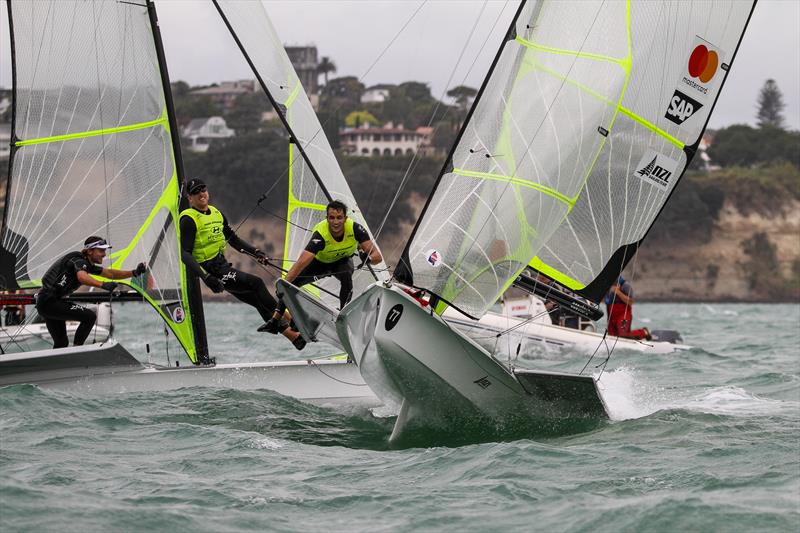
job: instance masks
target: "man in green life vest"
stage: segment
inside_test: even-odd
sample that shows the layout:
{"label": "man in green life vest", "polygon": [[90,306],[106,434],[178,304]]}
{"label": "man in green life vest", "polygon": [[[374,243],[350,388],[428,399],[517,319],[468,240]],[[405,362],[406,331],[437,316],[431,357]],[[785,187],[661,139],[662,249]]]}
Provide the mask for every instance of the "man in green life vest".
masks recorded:
{"label": "man in green life vest", "polygon": [[[260,277],[234,269],[224,256],[225,246],[229,244],[238,251],[254,257],[262,264],[267,262],[266,254],[239,238],[229,225],[224,215],[216,208],[209,204],[209,192],[204,182],[196,178],[188,181],[187,190],[190,207],[180,213],[180,223],[182,258],[190,271],[202,278],[208,287],[217,294],[225,290],[241,301],[255,307],[265,322],[269,321],[277,303]],[[302,350],[306,343],[297,331],[292,330],[287,320],[279,320],[274,327],[275,333],[281,332],[298,350]],[[265,331],[263,324],[258,331]]]}
{"label": "man in green life vest", "polygon": [[[339,297],[341,310],[352,298],[354,266],[351,257],[358,252],[363,254],[364,260],[374,265],[383,260],[379,250],[373,243],[367,231],[362,225],[347,217],[347,207],[342,201],[334,200],[326,206],[326,218],[315,226],[312,236],[305,249],[286,275],[285,280],[299,287],[328,276],[333,276],[341,282]],[[285,305],[281,301],[271,321],[266,324],[267,331],[272,331],[285,311]]]}

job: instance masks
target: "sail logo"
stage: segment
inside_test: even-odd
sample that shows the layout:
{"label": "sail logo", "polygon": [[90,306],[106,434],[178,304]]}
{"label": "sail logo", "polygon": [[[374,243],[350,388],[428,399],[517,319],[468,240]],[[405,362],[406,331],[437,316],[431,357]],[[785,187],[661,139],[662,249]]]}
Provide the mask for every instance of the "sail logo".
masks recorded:
{"label": "sail logo", "polygon": [[169,317],[174,323],[178,324],[183,323],[186,317],[185,312],[180,303],[181,302],[171,302],[173,303],[166,304],[162,306],[162,310],[164,311],[165,315]]}
{"label": "sail logo", "polygon": [[491,382],[488,378],[488,376],[484,376],[484,377],[478,379],[473,382],[483,389],[485,389],[489,387],[492,383]]}
{"label": "sail logo", "polygon": [[719,54],[714,50],[709,48],[704,44],[699,44],[693,50],[690,56],[688,64],[688,71],[691,77],[699,79],[703,83],[707,83],[712,79],[718,70],[719,62]]}
{"label": "sail logo", "polygon": [[644,155],[637,166],[634,176],[642,180],[655,186],[664,191],[668,189],[674,176],[679,164],[678,162],[662,154],[656,152],[652,150],[648,150]]}
{"label": "sail logo", "polygon": [[704,105],[678,90],[675,90],[666,112],[665,117],[676,124],[681,125]]}
{"label": "sail logo", "polygon": [[436,249],[430,249],[425,254],[426,260],[429,265],[434,268],[438,267],[442,263],[441,259],[441,255]]}
{"label": "sail logo", "polygon": [[719,70],[727,70],[729,66],[722,62],[725,54],[722,50],[696,35],[685,64],[685,68],[678,81],[677,89],[682,89],[685,93],[689,93],[694,97],[704,101],[713,95],[714,84],[718,78],[717,74]]}

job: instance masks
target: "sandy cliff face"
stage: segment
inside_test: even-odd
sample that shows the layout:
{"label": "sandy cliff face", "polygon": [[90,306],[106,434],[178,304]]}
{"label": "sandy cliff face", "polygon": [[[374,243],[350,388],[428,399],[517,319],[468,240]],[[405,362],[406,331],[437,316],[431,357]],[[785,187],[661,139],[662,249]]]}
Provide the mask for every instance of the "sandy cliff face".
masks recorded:
{"label": "sandy cliff face", "polygon": [[639,299],[652,301],[800,301],[800,289],[798,277],[800,266],[800,201],[788,201],[781,211],[770,216],[753,212],[744,215],[730,202],[726,201],[713,228],[710,240],[706,242],[680,242],[673,238],[670,242],[645,241],[637,256],[625,271],[634,279]]}

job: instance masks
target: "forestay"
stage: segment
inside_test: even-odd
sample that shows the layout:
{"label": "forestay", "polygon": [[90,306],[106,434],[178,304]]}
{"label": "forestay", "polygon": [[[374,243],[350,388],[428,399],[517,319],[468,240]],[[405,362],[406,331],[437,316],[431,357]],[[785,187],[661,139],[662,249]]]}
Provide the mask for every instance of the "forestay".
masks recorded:
{"label": "forestay", "polygon": [[[289,196],[283,267],[288,270],[300,255],[311,237],[314,226],[326,217],[325,207],[331,199],[344,201],[352,211],[348,214],[356,221],[367,227],[318,119],[287,54],[261,2],[229,0],[214,0],[215,4],[289,133]],[[371,283],[375,281],[375,277],[366,268],[354,274],[354,296],[359,294]],[[338,293],[338,282],[329,277],[316,284]],[[386,279],[385,267],[382,263],[373,268],[379,279]],[[338,307],[338,301],[325,296],[327,302]]]}
{"label": "forestay", "polygon": [[398,278],[426,288],[474,315],[483,314],[528,264],[596,302],[630,258],[658,214],[693,155],[753,7],[753,2],[699,0],[694,2],[572,1],[524,3],[520,8],[405,251]]}
{"label": "forestay", "polygon": [[2,288],[32,288],[40,286],[42,275],[55,260],[72,250],[80,250],[87,235],[104,235],[114,246],[110,256],[111,268],[133,269],[138,262],[147,262],[151,270],[145,276],[123,281],[144,295],[173,330],[192,360],[195,360],[193,333],[185,293],[185,274],[181,264],[176,229],[179,189],[164,92],[147,5],[135,2],[93,2],[64,0],[9,2],[14,86],[11,158],[3,216],[0,270]]}

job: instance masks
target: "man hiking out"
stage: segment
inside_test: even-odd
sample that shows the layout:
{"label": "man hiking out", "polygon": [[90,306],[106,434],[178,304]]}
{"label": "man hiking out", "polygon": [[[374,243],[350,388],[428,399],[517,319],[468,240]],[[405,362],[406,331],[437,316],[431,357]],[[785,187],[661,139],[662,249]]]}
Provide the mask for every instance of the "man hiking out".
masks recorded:
{"label": "man hiking out", "polygon": [[[376,264],[383,260],[378,247],[374,245],[367,231],[362,225],[347,217],[347,207],[342,201],[334,200],[326,206],[326,219],[316,225],[311,238],[298,259],[286,275],[285,280],[299,287],[324,277],[332,276],[339,280],[341,285],[339,296],[340,309],[346,305],[352,296],[354,266],[351,258],[358,251],[363,254],[364,260],[372,264]],[[272,329],[285,311],[285,305],[281,302],[271,320],[267,325]]]}
{"label": "man hiking out", "polygon": [[[262,264],[266,263],[266,254],[239,238],[229,225],[224,215],[216,208],[209,204],[209,194],[206,184],[198,178],[188,181],[187,190],[190,207],[180,212],[180,223],[182,259],[191,271],[203,279],[206,285],[216,294],[225,290],[241,301],[255,307],[265,322],[269,321],[277,303],[260,277],[234,269],[224,256],[224,251],[228,243],[238,251],[254,257]],[[274,333],[281,332],[298,350],[302,350],[306,343],[297,331],[291,329],[287,321],[282,320],[274,325]],[[258,331],[264,331],[263,324]]]}
{"label": "man hiking out", "polygon": [[42,288],[36,296],[36,309],[39,315],[45,319],[45,324],[54,342],[54,349],[68,347],[68,339],[66,331],[66,321],[71,320],[80,322],[75,334],[73,345],[78,346],[83,345],[96,320],[96,314],[82,305],[66,301],[66,297],[82,285],[100,288],[110,292],[114,291],[119,284],[112,282],[100,282],[91,276],[96,275],[111,279],[126,279],[144,274],[147,269],[145,263],[139,263],[135,269],[131,271],[103,268],[101,264],[106,255],[106,250],[112,247],[102,237],[91,236],[86,239],[82,250],[68,253],[57,261],[47,270],[42,279]]}

